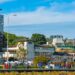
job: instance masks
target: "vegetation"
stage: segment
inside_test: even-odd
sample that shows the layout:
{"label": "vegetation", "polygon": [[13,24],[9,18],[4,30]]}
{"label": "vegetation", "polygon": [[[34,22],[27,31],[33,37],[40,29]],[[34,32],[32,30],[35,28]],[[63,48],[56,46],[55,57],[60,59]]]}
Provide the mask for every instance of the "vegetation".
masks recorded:
{"label": "vegetation", "polygon": [[0,75],[75,75],[75,72],[70,72],[72,71],[68,72],[70,71],[65,72],[67,71],[57,71],[59,72],[55,71],[51,71],[45,72],[46,71],[40,72],[36,72],[32,71],[34,72],[19,72],[21,73],[17,72],[1,72]]}
{"label": "vegetation", "polygon": [[17,65],[17,64],[14,66],[12,66],[12,69],[17,70],[15,69],[20,69],[24,70],[26,68],[23,64]]}
{"label": "vegetation", "polygon": [[[32,41],[34,44],[35,45],[37,46],[38,45],[46,44],[47,40],[51,45],[53,37],[54,36],[50,36],[48,39],[45,35],[41,34],[37,34],[39,33],[32,34],[31,38],[30,39],[27,37],[21,36],[17,36],[17,35],[5,32],[4,31],[3,40],[3,44],[0,46],[3,47],[7,46],[7,34],[8,36],[8,45],[11,46],[16,46],[17,44],[17,42],[22,41],[29,40],[27,41]],[[66,46],[72,46],[74,44],[71,42],[67,42],[68,39],[65,39],[64,42]]]}
{"label": "vegetation", "polygon": [[27,51],[23,48],[25,47],[22,47],[22,44],[20,44],[19,49],[16,51],[17,57],[16,56],[17,59],[22,61],[23,63],[24,61],[25,60]]}
{"label": "vegetation", "polygon": [[38,63],[41,63],[46,64],[48,61],[50,59],[44,56],[36,56],[33,61],[34,61],[34,65],[37,66]]}
{"label": "vegetation", "polygon": [[[5,32],[4,33],[5,39],[9,38],[8,39],[8,45],[11,46],[17,45],[17,42],[20,41],[24,41],[29,38],[22,36],[17,36],[14,34],[9,33]],[[8,34],[8,38],[7,36]]]}
{"label": "vegetation", "polygon": [[36,34],[32,34],[31,40],[33,41],[35,45],[39,45],[46,44],[46,38],[43,34],[39,34],[35,33]]}

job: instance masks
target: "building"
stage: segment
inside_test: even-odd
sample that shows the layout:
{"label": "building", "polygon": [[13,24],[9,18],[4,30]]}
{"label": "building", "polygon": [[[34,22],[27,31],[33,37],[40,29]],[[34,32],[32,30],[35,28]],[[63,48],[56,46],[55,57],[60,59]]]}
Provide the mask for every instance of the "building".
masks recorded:
{"label": "building", "polygon": [[52,54],[53,53],[55,52],[55,48],[51,46],[47,45],[40,45],[42,46],[35,47],[35,56],[43,56],[50,57]]}
{"label": "building", "polygon": [[59,35],[53,35],[55,36],[51,36],[52,40],[52,44],[55,45],[53,46],[60,45],[64,44],[63,36]]}
{"label": "building", "polygon": [[[75,56],[75,50],[74,52],[75,48],[74,47],[64,46],[57,46],[57,48],[56,48],[53,46],[51,46],[47,44],[42,45],[38,46],[34,46],[34,43],[32,42],[26,41],[22,43],[20,42],[16,45],[18,46],[13,47],[9,47],[8,50],[8,54],[6,51],[3,55],[3,56],[5,59],[8,55],[9,59],[10,57],[14,57],[15,59],[16,55],[16,51],[19,50],[19,47],[22,47],[27,51],[26,54],[27,52],[26,57],[27,60],[31,60],[35,58],[37,56],[41,56],[52,57],[59,58],[61,55],[62,61],[64,56],[65,56],[66,60],[68,56],[69,58],[72,54],[72,58],[74,56],[75,57],[74,54]],[[57,52],[59,53],[56,55],[57,54],[53,55],[56,51]],[[75,60],[75,58],[73,59]]]}
{"label": "building", "polygon": [[2,51],[3,43],[3,30],[4,20],[4,16],[2,15],[0,15],[0,53]]}
{"label": "building", "polygon": [[27,51],[27,57],[26,55],[27,60],[30,60],[34,58],[35,56],[34,44],[31,42],[26,42],[28,41],[24,42],[24,49],[28,50]]}
{"label": "building", "polygon": [[0,15],[0,32],[3,33],[4,21],[4,16],[2,15]]}
{"label": "building", "polygon": [[16,53],[19,49],[20,48],[25,48],[23,49],[27,50],[26,54],[27,52],[26,59],[29,60],[34,58],[34,44],[31,42],[18,42],[17,46],[6,48],[4,49],[8,49],[8,53],[6,50],[3,54],[3,58],[6,59],[8,56],[8,58],[12,57],[15,58],[17,54]]}
{"label": "building", "polygon": [[34,43],[30,42],[24,42],[24,48],[27,49],[27,59],[30,60],[35,58],[33,57],[39,56],[43,56],[50,57],[51,55],[55,50],[55,48],[46,44],[38,46],[34,46]]}
{"label": "building", "polygon": [[35,47],[34,44],[34,43],[26,41],[23,43],[23,44],[19,42],[16,47],[9,47],[8,50],[8,54],[6,51],[3,55],[3,58],[7,58],[8,55],[9,59],[11,57],[15,57],[16,55],[16,51],[19,50],[19,47],[25,47],[23,48],[27,51],[26,54],[27,52],[26,58],[27,60],[31,60],[35,58],[33,57],[39,56],[43,55],[42,56],[50,57],[51,55],[55,50],[55,48],[48,45],[43,45]]}
{"label": "building", "polygon": [[73,46],[75,46],[75,39],[66,39],[65,42],[65,44]]}
{"label": "building", "polygon": [[4,16],[0,14],[0,64],[2,64],[3,60],[2,56],[3,56],[4,51],[3,47],[6,47],[7,44],[5,44],[4,40],[5,42],[4,31],[4,27],[3,29],[4,25]]}
{"label": "building", "polygon": [[[16,56],[16,51],[20,48],[18,46],[14,47],[11,47],[3,49],[7,51],[3,52],[2,58],[3,57],[5,59],[7,59],[7,56],[9,58],[13,57],[14,59]],[[7,50],[8,48],[8,52]]]}
{"label": "building", "polygon": [[3,30],[4,20],[4,16],[2,15],[0,15],[0,52],[2,50],[3,44]]}

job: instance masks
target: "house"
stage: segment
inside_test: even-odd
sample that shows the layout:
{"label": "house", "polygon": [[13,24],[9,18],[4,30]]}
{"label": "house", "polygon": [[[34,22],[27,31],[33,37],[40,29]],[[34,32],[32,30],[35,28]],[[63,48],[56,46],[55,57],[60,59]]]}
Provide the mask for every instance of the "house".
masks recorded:
{"label": "house", "polygon": [[52,40],[52,44],[55,46],[64,44],[63,36],[59,35],[53,35],[55,36],[51,36]]}
{"label": "house", "polygon": [[39,45],[41,46],[35,47],[35,56],[40,56],[38,55],[42,56],[40,55],[44,56],[49,57],[53,54],[52,53],[56,52],[55,51],[55,47],[47,45]]}
{"label": "house", "polygon": [[66,39],[65,42],[66,44],[70,45],[75,46],[75,39]]}

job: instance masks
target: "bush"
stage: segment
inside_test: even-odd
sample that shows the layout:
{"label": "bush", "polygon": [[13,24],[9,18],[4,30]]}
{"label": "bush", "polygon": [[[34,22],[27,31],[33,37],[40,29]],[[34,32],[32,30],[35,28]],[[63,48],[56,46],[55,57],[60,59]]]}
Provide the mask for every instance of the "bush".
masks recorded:
{"label": "bush", "polygon": [[50,58],[48,58],[44,56],[38,56],[34,58],[33,62],[35,67],[37,67],[38,62],[39,63],[42,63],[43,65],[47,64],[47,63],[49,59]]}

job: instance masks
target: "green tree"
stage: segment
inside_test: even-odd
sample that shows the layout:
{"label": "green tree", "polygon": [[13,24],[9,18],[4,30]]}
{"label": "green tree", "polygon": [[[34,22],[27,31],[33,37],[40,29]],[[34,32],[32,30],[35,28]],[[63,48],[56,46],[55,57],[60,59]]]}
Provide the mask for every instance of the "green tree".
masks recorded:
{"label": "green tree", "polygon": [[35,66],[37,66],[38,63],[41,62],[44,64],[46,64],[48,62],[49,58],[44,56],[36,56],[33,61]]}
{"label": "green tree", "polygon": [[21,62],[25,62],[24,61],[26,58],[27,50],[24,49],[23,44],[21,44],[20,43],[19,48],[16,52],[17,56],[16,58],[19,60],[21,60]]}
{"label": "green tree", "polygon": [[[13,41],[17,38],[15,34],[13,34],[5,32],[4,34],[8,42],[8,45],[11,46],[16,44],[17,43]],[[8,38],[7,36],[8,34]]]}
{"label": "green tree", "polygon": [[31,39],[34,43],[34,45],[41,45],[46,43],[46,38],[43,34],[39,34],[35,33],[34,35],[33,33]]}
{"label": "green tree", "polygon": [[[29,38],[22,36],[17,36],[14,34],[9,33],[5,32],[4,31],[4,35],[7,40],[8,40],[8,45],[11,46],[17,45],[17,42],[20,41],[24,41]],[[7,39],[7,35],[8,35],[8,39]]]}

